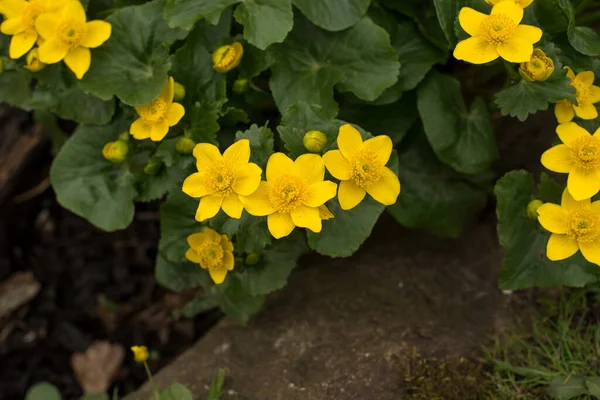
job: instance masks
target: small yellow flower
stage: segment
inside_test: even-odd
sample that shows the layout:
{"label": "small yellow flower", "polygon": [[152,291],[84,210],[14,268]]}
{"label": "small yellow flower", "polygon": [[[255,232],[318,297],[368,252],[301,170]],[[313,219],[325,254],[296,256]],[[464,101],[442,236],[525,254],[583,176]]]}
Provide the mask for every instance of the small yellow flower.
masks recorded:
{"label": "small yellow flower", "polygon": [[142,363],[147,361],[149,356],[148,350],[146,346],[133,346],[130,348],[134,355],[134,360],[139,363]]}
{"label": "small yellow flower", "polygon": [[[533,0],[508,0],[511,1],[523,8],[525,8],[532,4],[533,2]],[[493,6],[505,0],[486,0],[487,3],[492,5]]]}
{"label": "small yellow flower", "polygon": [[577,105],[572,104],[568,99],[561,100],[556,102],[555,111],[555,116],[560,124],[572,121],[575,116],[585,120],[591,120],[598,117],[598,112],[594,104],[600,102],[600,87],[593,85],[595,78],[594,72],[590,71],[585,71],[576,75],[570,67],[565,67],[568,77],[571,81],[571,85],[576,89],[575,97],[577,101]]}
{"label": "small yellow flower", "polygon": [[401,189],[398,177],[392,170],[385,166],[389,160],[393,147],[391,139],[385,135],[377,136],[363,142],[360,134],[351,124],[346,124],[340,127],[337,142],[339,149],[328,151],[323,158],[328,171],[336,178],[340,180],[338,197],[341,208],[347,210],[354,208],[362,201],[367,192],[377,201],[385,205],[391,205],[395,203]]}
{"label": "small yellow flower", "polygon": [[246,139],[242,139],[231,145],[222,155],[216,146],[206,143],[199,143],[193,150],[198,172],[187,177],[183,184],[183,192],[194,198],[201,198],[196,215],[196,219],[201,222],[215,216],[221,208],[231,218],[241,218],[243,206],[240,198],[251,194],[256,191],[260,183],[262,171],[258,165],[249,162],[250,154],[250,142]]}
{"label": "small yellow flower", "polygon": [[311,152],[317,153],[321,152],[327,143],[327,136],[322,132],[315,130],[313,130],[306,133],[303,138],[303,144],[306,149]]}
{"label": "small yellow flower", "polygon": [[565,188],[562,196],[561,205],[547,203],[539,207],[537,211],[539,215],[538,221],[544,228],[552,233],[547,244],[547,256],[551,261],[563,260],[573,255],[580,249],[585,259],[592,263],[600,265],[600,201],[591,202],[589,198],[577,202]]}
{"label": "small yellow flower", "polygon": [[125,162],[128,152],[128,146],[126,142],[120,141],[113,141],[105,144],[102,150],[103,157],[107,160],[116,164]]}
{"label": "small yellow flower", "polygon": [[527,210],[527,214],[528,218],[533,220],[537,220],[539,215],[537,211],[541,205],[543,205],[542,201],[538,199],[534,199],[528,203]]}
{"label": "small yellow flower", "polygon": [[75,74],[78,79],[82,78],[89,69],[91,62],[91,53],[89,49],[98,47],[108,40],[111,34],[111,24],[107,22],[98,20],[88,22],[83,5],[78,1],[69,1],[59,12],[40,15],[37,19],[35,25],[38,32],[44,41],[39,50],[40,60],[47,64],[57,63],[64,59],[65,63]]}
{"label": "small yellow flower", "polygon": [[61,9],[68,1],[64,2],[53,0],[32,0],[28,1],[22,0],[2,0],[0,3],[0,13],[5,16],[5,20],[0,27],[0,31],[5,34],[13,36],[11,40],[9,51],[9,56],[14,59],[19,58],[31,50],[38,38],[38,32],[36,29],[36,21],[39,16],[45,13],[55,12]]}
{"label": "small yellow flower", "polygon": [[193,234],[187,237],[187,241],[190,247],[187,251],[185,256],[189,261],[199,264],[201,268],[207,269],[215,284],[219,284],[223,283],[228,272],[234,269],[233,244],[226,235],[220,235],[214,230],[208,228],[201,232]]}
{"label": "small yellow flower", "polygon": [[555,146],[544,152],[541,158],[541,163],[549,170],[560,173],[568,173],[567,187],[572,196],[578,201],[590,198],[600,191],[600,128],[592,135],[586,130],[575,123],[571,122],[557,126],[556,131],[563,144]]}
{"label": "small yellow flower", "polygon": [[24,68],[32,72],[37,72],[45,68],[46,64],[42,63],[39,59],[39,52],[38,48],[34,48],[27,54],[26,59],[26,64]]}
{"label": "small yellow flower", "polygon": [[490,15],[486,15],[468,7],[463,7],[459,14],[459,20],[461,27],[472,37],[458,43],[454,51],[454,58],[476,64],[482,64],[490,62],[500,57],[510,62],[517,63],[522,63],[530,60],[533,52],[533,44],[539,41],[543,35],[540,28],[528,25],[520,25],[524,14],[523,8],[512,1],[504,1],[494,5]]}
{"label": "small yellow flower", "polygon": [[546,55],[541,49],[535,49],[530,60],[527,62],[521,64],[519,70],[521,77],[529,81],[545,81],[551,76],[554,71],[554,63],[552,59],[546,56]]}
{"label": "small yellow flower", "polygon": [[130,128],[130,133],[135,139],[142,140],[150,138],[153,141],[160,141],[167,135],[169,128],[176,125],[185,114],[184,108],[181,104],[173,102],[174,96],[174,79],[170,77],[159,96],[148,104],[134,107],[140,118],[133,122]]}
{"label": "small yellow flower", "polygon": [[227,72],[237,67],[240,63],[243,56],[243,48],[242,44],[238,42],[235,42],[230,45],[221,46],[213,52],[212,57],[213,64],[216,71],[222,73]]}
{"label": "small yellow flower", "polygon": [[337,185],[330,181],[324,181],[325,169],[323,160],[320,156],[313,154],[303,154],[294,161],[282,153],[274,153],[268,160],[266,171],[266,181],[261,181],[257,191],[250,196],[240,198],[249,214],[257,216],[267,216],[267,222],[270,233],[277,239],[287,236],[297,227],[306,228],[317,233],[322,230],[321,206],[336,195]]}

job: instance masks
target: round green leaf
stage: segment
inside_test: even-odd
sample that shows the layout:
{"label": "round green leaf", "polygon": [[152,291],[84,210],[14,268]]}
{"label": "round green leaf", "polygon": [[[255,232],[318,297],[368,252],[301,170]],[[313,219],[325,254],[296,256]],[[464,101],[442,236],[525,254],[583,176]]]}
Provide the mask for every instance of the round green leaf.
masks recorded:
{"label": "round green leaf", "polygon": [[41,382],[29,388],[25,395],[25,400],[62,400],[61,395],[57,388],[53,385],[47,382]]}
{"label": "round green leaf", "polygon": [[160,391],[158,400],[193,400],[193,395],[189,389],[183,385],[178,383],[175,383]]}
{"label": "round green leaf", "polygon": [[170,27],[177,27],[190,30],[196,22],[203,18],[214,20],[227,8],[232,5],[239,2],[241,0],[168,0],[164,10],[164,17]]}
{"label": "round green leaf", "polygon": [[292,29],[293,23],[293,14],[290,0],[246,0],[236,8],[234,15],[236,21],[244,26],[244,38],[250,43],[260,49],[264,50],[270,45],[274,43],[281,43]]}
{"label": "round green leaf", "polygon": [[587,27],[575,27],[570,29],[568,35],[569,41],[574,48],[581,53],[588,56],[600,56],[600,36],[594,29]]}
{"label": "round green leaf", "polygon": [[159,250],[160,254],[170,261],[177,262],[185,262],[185,253],[189,247],[187,241],[187,237],[191,234],[202,231],[202,225],[195,220],[195,215],[198,205],[198,200],[190,197],[179,190],[171,192],[166,202],[161,205],[160,212],[160,223],[161,236],[159,244]]}
{"label": "round green leaf", "polygon": [[331,31],[340,31],[348,28],[352,26],[364,16],[372,0],[293,0],[293,4],[309,19],[316,25],[324,29]]}

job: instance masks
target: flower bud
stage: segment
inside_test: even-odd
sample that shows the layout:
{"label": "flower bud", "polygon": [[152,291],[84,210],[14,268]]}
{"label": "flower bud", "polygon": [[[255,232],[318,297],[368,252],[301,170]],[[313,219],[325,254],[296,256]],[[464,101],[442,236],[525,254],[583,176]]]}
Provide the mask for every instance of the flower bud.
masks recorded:
{"label": "flower bud", "polygon": [[119,139],[118,140],[122,142],[128,143],[130,139],[130,134],[128,131],[124,131],[119,135]]}
{"label": "flower bud", "polygon": [[327,136],[322,132],[313,130],[306,133],[303,138],[303,143],[305,148],[310,152],[317,153],[321,152],[327,143]]}
{"label": "flower bud", "polygon": [[162,161],[155,159],[151,158],[146,165],[143,170],[145,174],[150,175],[155,175],[158,173],[162,166]]}
{"label": "flower bud", "polygon": [[551,76],[554,71],[554,64],[552,59],[546,56],[546,55],[541,49],[535,49],[530,60],[530,61],[521,64],[519,70],[521,77],[529,81],[545,81]]}
{"label": "flower bud", "polygon": [[24,68],[32,72],[37,72],[45,68],[46,64],[41,62],[39,59],[39,52],[38,47],[34,48],[30,51],[29,52],[26,57],[26,64]]}
{"label": "flower bud", "polygon": [[185,87],[181,84],[177,82],[174,82],[174,101],[176,102],[180,102],[185,98],[186,92]]}
{"label": "flower bud", "polygon": [[249,254],[248,254],[245,260],[245,264],[248,265],[255,265],[259,262],[261,257],[259,253],[251,253]]}
{"label": "flower bud", "polygon": [[145,346],[132,346],[131,349],[134,355],[134,360],[139,363],[143,363],[147,361],[149,357],[149,353],[147,347]]}
{"label": "flower bud", "polygon": [[540,206],[544,204],[543,203],[540,199],[535,199],[530,202],[527,206],[527,215],[529,219],[536,220],[538,219],[538,213],[537,211]]}
{"label": "flower bud", "polygon": [[235,68],[240,64],[243,54],[243,48],[242,44],[238,42],[235,42],[230,45],[221,46],[213,52],[212,57],[213,64],[216,71],[222,73],[227,72]]}
{"label": "flower bud", "polygon": [[113,141],[105,144],[102,150],[103,157],[107,160],[113,163],[117,164],[122,163],[126,160],[129,149],[127,143],[120,141]]}
{"label": "flower bud", "polygon": [[240,94],[244,93],[248,90],[249,84],[249,83],[248,79],[237,79],[234,83],[232,88],[234,92]]}
{"label": "flower bud", "polygon": [[181,153],[182,154],[191,154],[196,144],[193,140],[185,136],[181,136],[177,141],[175,147],[177,152]]}

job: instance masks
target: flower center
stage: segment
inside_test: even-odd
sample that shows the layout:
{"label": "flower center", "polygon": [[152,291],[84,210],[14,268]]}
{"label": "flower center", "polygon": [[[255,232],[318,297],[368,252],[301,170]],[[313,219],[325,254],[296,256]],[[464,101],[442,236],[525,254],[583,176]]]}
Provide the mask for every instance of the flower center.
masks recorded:
{"label": "flower center", "polygon": [[572,149],[572,154],[574,159],[574,163],[579,167],[587,170],[591,170],[600,167],[600,139],[593,137],[586,137],[578,139],[575,143]]}
{"label": "flower center", "polygon": [[21,19],[22,23],[26,28],[28,30],[35,30],[35,24],[38,16],[46,11],[45,8],[36,3],[28,3],[24,8],[21,13]]}
{"label": "flower center", "polygon": [[201,267],[207,269],[219,269],[223,268],[224,264],[223,260],[224,258],[224,252],[222,247],[219,242],[211,241],[206,241],[200,248],[195,251],[199,254],[200,263]]}
{"label": "flower center", "polygon": [[582,104],[588,103],[589,100],[590,88],[585,86],[580,82],[575,80],[571,82],[571,84],[575,89],[576,91],[575,96],[577,100],[579,106],[584,105]]}
{"label": "flower center", "polygon": [[232,192],[232,186],[234,182],[234,174],[230,165],[226,161],[222,160],[213,163],[208,167],[205,173],[206,181],[209,188],[214,194],[222,196],[229,196]]}
{"label": "flower center", "polygon": [[85,37],[87,33],[86,26],[80,22],[75,20],[69,20],[64,22],[59,28],[59,37],[61,41],[73,48],[79,47],[81,43]]}
{"label": "flower center", "polygon": [[147,105],[140,107],[139,111],[141,118],[149,122],[158,122],[162,121],[165,116],[167,109],[167,103],[161,98],[157,98]]}
{"label": "flower center", "polygon": [[481,22],[480,29],[490,42],[497,44],[501,44],[504,43],[513,36],[517,24],[515,22],[505,15],[500,14],[490,15]]}
{"label": "flower center", "polygon": [[306,183],[296,176],[286,175],[278,178],[276,182],[274,183],[270,192],[269,193],[269,199],[276,210],[282,212],[291,212],[299,205],[303,203],[306,199]]}
{"label": "flower center", "polygon": [[568,219],[568,230],[567,234],[581,242],[591,242],[596,240],[600,235],[600,217],[597,213],[590,209],[577,209],[569,214]]}
{"label": "flower center", "polygon": [[375,154],[367,150],[361,150],[354,157],[351,164],[352,165],[351,174],[352,179],[357,186],[365,188],[379,181],[381,177],[381,166],[377,163]]}

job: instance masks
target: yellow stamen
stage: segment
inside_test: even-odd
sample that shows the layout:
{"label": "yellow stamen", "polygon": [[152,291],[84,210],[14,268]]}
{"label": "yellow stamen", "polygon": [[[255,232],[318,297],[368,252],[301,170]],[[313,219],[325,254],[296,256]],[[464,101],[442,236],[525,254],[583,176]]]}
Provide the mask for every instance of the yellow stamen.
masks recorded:
{"label": "yellow stamen", "polygon": [[149,122],[158,122],[162,121],[165,117],[168,108],[166,102],[161,98],[157,98],[147,105],[139,107],[138,112],[141,118]]}
{"label": "yellow stamen", "polygon": [[569,213],[567,221],[568,229],[568,235],[574,238],[579,242],[595,242],[600,236],[600,217],[597,213],[590,209],[581,208]]}
{"label": "yellow stamen", "polygon": [[231,165],[224,160],[220,161],[217,161],[211,164],[207,169],[205,173],[206,180],[206,184],[216,195],[227,196],[232,193],[232,186],[235,180],[235,176]]}
{"label": "yellow stamen", "polygon": [[588,170],[600,168],[600,140],[595,137],[585,137],[577,140],[572,147],[572,154],[574,163],[577,167]]}
{"label": "yellow stamen", "polygon": [[357,186],[365,188],[379,181],[381,177],[381,172],[382,166],[376,162],[376,156],[370,151],[363,149],[356,154],[351,162],[352,167],[351,174],[352,179]]}
{"label": "yellow stamen", "polygon": [[513,36],[516,26],[515,22],[505,15],[499,14],[495,14],[487,17],[482,21],[480,28],[489,41],[495,44],[502,44],[504,43]]}
{"label": "yellow stamen", "polygon": [[303,203],[306,199],[307,193],[306,183],[302,181],[298,176],[286,175],[280,177],[275,181],[269,194],[269,198],[275,209],[281,212],[290,212],[296,209],[298,205]]}

